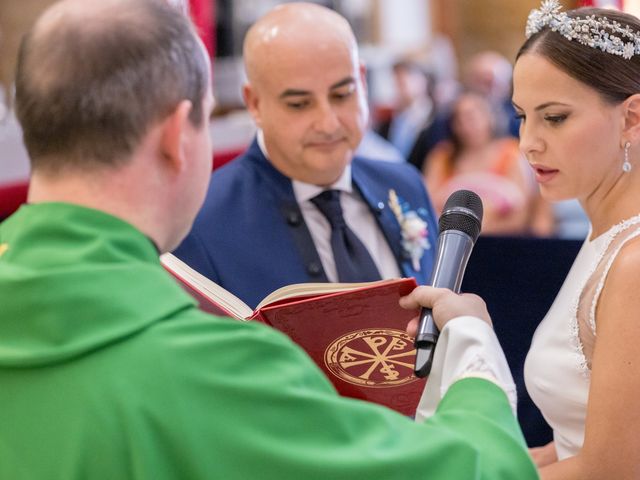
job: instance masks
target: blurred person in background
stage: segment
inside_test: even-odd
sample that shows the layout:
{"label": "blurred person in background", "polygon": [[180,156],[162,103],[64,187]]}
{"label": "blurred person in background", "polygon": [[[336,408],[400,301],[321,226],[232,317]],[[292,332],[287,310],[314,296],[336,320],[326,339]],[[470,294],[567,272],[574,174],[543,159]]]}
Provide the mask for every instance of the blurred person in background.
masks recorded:
{"label": "blurred person in background", "polygon": [[426,68],[415,59],[403,58],[394,63],[392,69],[396,95],[395,105],[390,117],[377,126],[378,133],[395,145],[407,161],[421,170],[424,160],[433,147],[448,134],[446,122],[442,115],[438,112],[433,97],[435,77],[428,72]]}
{"label": "blurred person in background", "polygon": [[460,95],[453,105],[450,121],[451,139],[439,143],[426,160],[423,172],[426,184],[431,195],[436,211],[440,212],[450,194],[459,189],[473,190],[482,198],[484,206],[483,234],[523,235],[532,232],[538,235],[550,234],[552,226],[549,208],[540,198],[531,174],[518,148],[518,141],[511,137],[498,137],[495,131],[495,118],[488,100],[476,93],[468,92]]}
{"label": "blurred person in background", "polygon": [[463,77],[463,84],[466,89],[477,93],[485,98],[489,102],[495,117],[495,130],[498,135],[510,135],[514,137],[518,136],[519,121],[516,116],[511,100],[512,65],[506,57],[495,51],[487,50],[474,54],[466,64]]}

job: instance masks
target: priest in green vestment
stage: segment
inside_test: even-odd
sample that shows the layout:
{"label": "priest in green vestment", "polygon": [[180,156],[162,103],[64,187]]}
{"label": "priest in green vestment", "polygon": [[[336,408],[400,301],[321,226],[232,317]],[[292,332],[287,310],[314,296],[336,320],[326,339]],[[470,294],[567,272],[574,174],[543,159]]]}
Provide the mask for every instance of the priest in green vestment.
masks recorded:
{"label": "priest in green vestment", "polygon": [[[477,363],[484,350],[497,348],[491,327],[479,319],[457,318],[447,323],[424,400],[426,420],[415,421],[378,405],[341,397],[309,357],[284,335],[263,325],[206,315],[161,267],[157,254],[173,249],[187,233],[204,196],[211,167],[209,118],[213,103],[207,57],[188,20],[159,0],[65,0],[48,9],[25,39],[20,52],[16,80],[16,108],[32,163],[29,203],[0,225],[0,478],[13,480],[238,479],[537,479],[509,400],[509,379],[503,380],[504,358]],[[438,295],[432,293],[405,300],[430,306]],[[481,333],[459,342],[469,323]]]}

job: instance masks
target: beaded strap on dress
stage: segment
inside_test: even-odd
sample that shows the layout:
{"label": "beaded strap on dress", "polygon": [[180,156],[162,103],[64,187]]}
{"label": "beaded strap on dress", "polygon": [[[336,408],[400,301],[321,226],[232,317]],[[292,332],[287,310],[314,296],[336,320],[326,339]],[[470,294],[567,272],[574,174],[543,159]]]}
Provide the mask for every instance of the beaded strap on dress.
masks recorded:
{"label": "beaded strap on dress", "polygon": [[628,241],[640,235],[640,228],[631,228],[640,225],[640,214],[618,224],[603,235],[607,236],[602,250],[592,265],[586,280],[577,293],[572,310],[571,321],[571,333],[577,360],[580,369],[588,378],[591,368],[591,363],[596,336],[596,323],[595,314],[598,301],[606,280],[607,275],[615,259],[622,248]]}

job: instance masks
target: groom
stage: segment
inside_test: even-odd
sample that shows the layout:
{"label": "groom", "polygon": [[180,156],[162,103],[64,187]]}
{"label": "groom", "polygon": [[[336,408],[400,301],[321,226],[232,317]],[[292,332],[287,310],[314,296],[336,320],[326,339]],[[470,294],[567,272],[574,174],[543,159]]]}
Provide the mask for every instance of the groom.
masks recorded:
{"label": "groom", "polygon": [[416,278],[419,284],[427,283],[432,269],[437,231],[436,220],[420,176],[413,166],[354,157],[354,152],[361,140],[368,120],[364,66],[359,60],[355,38],[346,20],[331,10],[313,4],[295,3],[276,8],[256,22],[247,33],[244,44],[244,59],[248,81],[243,90],[246,104],[258,127],[257,137],[246,153],[213,174],[207,198],[190,234],[175,254],[197,270],[236,295],[252,307],[271,291],[286,284],[309,282],[364,281],[404,276]]}

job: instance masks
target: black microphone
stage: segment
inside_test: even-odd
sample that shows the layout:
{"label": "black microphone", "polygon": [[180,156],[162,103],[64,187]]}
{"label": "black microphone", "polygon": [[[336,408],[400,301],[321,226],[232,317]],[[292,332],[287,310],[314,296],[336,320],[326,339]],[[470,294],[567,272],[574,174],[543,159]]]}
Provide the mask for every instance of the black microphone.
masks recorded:
{"label": "black microphone", "polygon": [[[465,269],[473,247],[480,233],[483,211],[482,201],[476,193],[466,190],[459,190],[450,195],[446,202],[439,220],[439,232],[437,254],[431,277],[431,286],[441,288],[447,288],[459,293]],[[439,332],[433,318],[431,308],[421,308],[418,331],[415,340],[416,356],[414,373],[418,377],[424,377],[429,374],[433,360],[433,355]]]}

